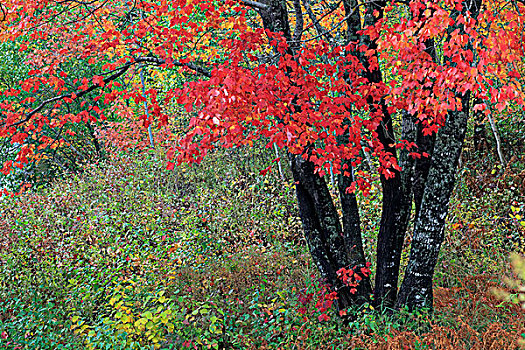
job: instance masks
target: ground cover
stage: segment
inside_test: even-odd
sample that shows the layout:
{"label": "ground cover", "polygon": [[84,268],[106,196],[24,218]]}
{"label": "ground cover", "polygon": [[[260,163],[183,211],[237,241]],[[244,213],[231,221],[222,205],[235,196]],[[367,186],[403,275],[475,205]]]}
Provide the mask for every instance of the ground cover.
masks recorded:
{"label": "ground cover", "polygon": [[[468,171],[464,170],[453,199],[445,243],[436,275],[435,313],[432,319],[424,313],[400,313],[394,317],[380,313],[368,305],[356,311],[353,319],[343,325],[331,306],[334,296],[327,293],[312,262],[304,239],[294,200],[293,183],[281,178],[276,171],[265,176],[259,174],[275,156],[269,153],[232,149],[212,155],[199,166],[181,166],[170,172],[164,168],[161,153],[124,153],[110,157],[105,161],[85,168],[82,176],[70,177],[18,197],[0,202],[0,347],[8,349],[206,349],[517,349],[519,340],[525,333],[521,306],[497,297],[491,288],[499,287],[516,296],[516,286],[505,287],[505,276],[512,276],[508,252],[523,250],[524,223],[522,217],[525,207],[510,176],[492,177],[493,191],[474,197]],[[373,243],[380,212],[379,191],[372,191],[368,198],[361,197],[364,238],[367,257],[373,263]]]}

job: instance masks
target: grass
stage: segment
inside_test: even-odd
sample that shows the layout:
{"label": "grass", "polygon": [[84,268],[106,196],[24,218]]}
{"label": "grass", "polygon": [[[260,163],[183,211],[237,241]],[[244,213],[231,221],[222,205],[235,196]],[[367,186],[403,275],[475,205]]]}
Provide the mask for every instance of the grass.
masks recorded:
{"label": "grass", "polygon": [[[505,190],[471,201],[467,181],[460,182],[452,203],[447,235],[436,274],[435,315],[430,321],[425,314],[399,314],[394,317],[379,313],[370,307],[359,311],[355,321],[345,326],[328,310],[329,321],[321,321],[315,303],[327,300],[301,234],[292,183],[281,180],[277,173],[262,177],[259,173],[274,157],[264,151],[253,154],[241,148],[212,154],[201,166],[182,166],[173,171],[164,170],[161,153],[127,153],[112,157],[105,162],[84,168],[84,176],[72,176],[40,189],[0,203],[0,347],[8,349],[179,349],[184,348],[255,349],[515,349],[523,328],[523,310],[517,305],[497,299],[489,289],[493,286],[502,286],[504,276],[511,273],[507,258],[509,250],[521,248],[513,240],[524,232],[516,213],[525,209],[514,192]],[[367,256],[372,257],[380,197],[359,198],[368,210],[362,213]]]}

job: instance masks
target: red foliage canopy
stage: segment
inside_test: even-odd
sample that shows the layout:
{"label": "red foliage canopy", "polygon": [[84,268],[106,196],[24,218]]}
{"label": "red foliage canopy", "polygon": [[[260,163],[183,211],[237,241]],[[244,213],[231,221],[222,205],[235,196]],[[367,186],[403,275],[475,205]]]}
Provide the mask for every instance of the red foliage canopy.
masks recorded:
{"label": "red foliage canopy", "polygon": [[[378,139],[377,130],[385,112],[378,103],[384,100],[391,115],[405,111],[418,116],[427,133],[434,133],[444,124],[448,111],[462,109],[458,96],[470,91],[477,104],[473,109],[486,112],[523,108],[523,97],[523,5],[487,2],[477,18],[462,10],[460,1],[411,1],[408,6],[392,2],[375,22],[360,34],[368,36],[373,45],[337,39],[347,26],[344,12],[318,6],[314,9],[322,20],[316,22],[290,11],[291,20],[295,25],[294,41],[286,43],[281,34],[265,31],[248,5],[265,6],[256,2],[195,0],[91,1],[11,0],[2,6],[3,19],[0,39],[17,47],[28,70],[13,86],[2,86],[0,105],[0,137],[19,147],[15,155],[3,164],[2,172],[7,175],[12,169],[40,159],[45,150],[67,144],[62,136],[77,123],[105,121],[109,107],[123,100],[133,100],[138,106],[146,97],[151,107],[150,119],[140,115],[146,125],[152,122],[162,125],[168,122],[170,104],[181,103],[192,116],[185,133],[168,154],[180,162],[200,162],[209,149],[218,146],[252,145],[254,140],[263,137],[294,154],[303,154],[315,163],[321,175],[331,166],[336,172],[345,170],[341,160],[351,160],[353,165],[360,164],[363,149],[380,159],[380,171],[388,177],[399,165]],[[132,83],[138,65],[154,66],[169,77],[177,74],[175,69],[182,69],[186,83],[182,86],[172,79],[143,95],[138,85]],[[383,76],[379,82],[371,82],[363,72],[376,70],[380,65]],[[394,147],[411,149],[416,157],[420,156],[412,143],[401,139]],[[433,58],[426,45],[430,39],[435,43]],[[322,36],[314,31],[321,25],[328,29]],[[459,25],[464,26],[464,34],[460,34]]]}

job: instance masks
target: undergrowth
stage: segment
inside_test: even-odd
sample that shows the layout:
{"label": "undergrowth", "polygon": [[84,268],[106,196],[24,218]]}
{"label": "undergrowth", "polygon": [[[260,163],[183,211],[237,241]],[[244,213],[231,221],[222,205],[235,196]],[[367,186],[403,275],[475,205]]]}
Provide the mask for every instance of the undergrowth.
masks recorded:
{"label": "undergrowth", "polygon": [[[0,201],[0,348],[14,349],[299,349],[515,349],[523,332],[523,310],[514,303],[496,298],[490,288],[501,287],[505,276],[511,273],[507,256],[509,251],[522,249],[524,203],[517,201],[513,190],[501,189],[490,195],[473,198],[467,182],[460,182],[452,205],[446,240],[436,274],[435,314],[399,312],[394,316],[380,313],[369,306],[354,311],[353,321],[343,324],[330,307],[333,301],[320,281],[301,234],[301,227],[295,204],[293,182],[279,176],[276,169],[266,177],[260,174],[275,156],[268,150],[248,153],[244,148],[218,151],[199,166],[181,166],[172,171],[165,170],[162,152],[118,154],[101,163],[85,167],[83,176],[73,176],[12,199]],[[380,202],[377,189],[368,198],[360,197],[366,252],[372,262]]]}

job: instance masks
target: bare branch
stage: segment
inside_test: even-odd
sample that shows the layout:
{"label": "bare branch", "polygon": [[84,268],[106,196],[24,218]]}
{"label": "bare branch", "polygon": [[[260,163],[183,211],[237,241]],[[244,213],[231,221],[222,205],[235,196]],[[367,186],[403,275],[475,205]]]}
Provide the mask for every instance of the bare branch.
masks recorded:
{"label": "bare branch", "polygon": [[[329,32],[329,31],[323,28],[320,23],[319,23],[321,19],[327,15],[327,14],[326,14],[319,19],[317,19],[310,6],[309,0],[303,0],[303,4],[309,17],[313,24],[317,32],[320,36],[324,35],[326,38],[328,42],[332,42],[333,38],[333,37]],[[328,15],[329,14],[333,12],[337,7],[334,7],[334,10],[328,12]]]}
{"label": "bare branch", "polygon": [[256,1],[250,0],[242,0],[240,1],[246,5],[259,10],[266,10],[269,8],[268,5]]}

